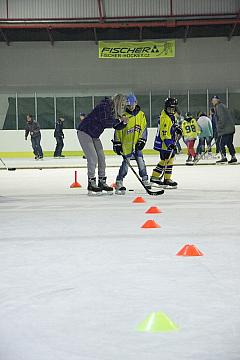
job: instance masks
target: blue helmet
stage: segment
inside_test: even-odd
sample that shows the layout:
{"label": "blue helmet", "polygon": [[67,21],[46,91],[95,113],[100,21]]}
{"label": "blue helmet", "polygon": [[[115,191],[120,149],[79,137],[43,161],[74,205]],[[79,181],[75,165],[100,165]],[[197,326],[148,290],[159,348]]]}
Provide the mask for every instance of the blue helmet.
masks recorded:
{"label": "blue helmet", "polygon": [[137,103],[137,99],[135,95],[133,94],[131,94],[127,96],[127,100],[126,105],[128,105],[132,106]]}

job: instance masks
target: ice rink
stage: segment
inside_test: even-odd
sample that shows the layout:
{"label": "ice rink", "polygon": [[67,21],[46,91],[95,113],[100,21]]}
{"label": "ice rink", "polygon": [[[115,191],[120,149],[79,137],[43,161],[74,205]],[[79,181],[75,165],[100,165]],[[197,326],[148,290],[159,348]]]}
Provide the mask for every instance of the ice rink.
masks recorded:
{"label": "ice rink", "polygon": [[[126,188],[136,190],[123,196],[108,196],[88,197],[86,189],[87,181],[86,168],[78,169],[78,179],[82,186],[79,190],[68,188],[74,179],[74,169],[57,169],[0,171],[0,212],[1,218],[0,239],[0,360],[200,360],[240,360],[240,165],[178,166],[174,168],[173,179],[179,182],[178,190],[166,190],[164,195],[156,197],[148,196],[130,170],[125,182]],[[179,327],[178,331],[159,333],[138,332],[136,328],[150,313],[162,311]],[[205,256],[181,257],[175,255],[185,244],[195,244]],[[155,229],[141,229],[142,224],[149,219],[155,220],[162,227]],[[114,181],[118,168],[108,166],[107,171],[109,185]],[[161,214],[145,214],[149,206],[156,206],[163,210]],[[136,196],[142,196],[146,202],[142,204],[131,203]],[[147,170],[151,174],[152,166]]]}

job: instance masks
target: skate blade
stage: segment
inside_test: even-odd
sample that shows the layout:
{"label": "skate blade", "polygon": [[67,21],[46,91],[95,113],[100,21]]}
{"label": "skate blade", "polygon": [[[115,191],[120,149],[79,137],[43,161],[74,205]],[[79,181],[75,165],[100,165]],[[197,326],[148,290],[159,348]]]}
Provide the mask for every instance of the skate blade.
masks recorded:
{"label": "skate blade", "polygon": [[177,189],[177,186],[174,186],[164,185],[163,188],[164,189],[166,190]]}
{"label": "skate blade", "polygon": [[159,185],[161,184],[151,183],[151,188],[162,188],[165,186],[163,184]]}
{"label": "skate blade", "polygon": [[117,190],[115,190],[115,194],[118,195],[125,195],[126,191],[126,190],[121,191]]}
{"label": "skate blade", "polygon": [[106,191],[102,190],[102,194],[105,195],[113,195],[113,191]]}
{"label": "skate blade", "polygon": [[95,192],[88,190],[88,196],[99,196],[103,195],[102,192]]}

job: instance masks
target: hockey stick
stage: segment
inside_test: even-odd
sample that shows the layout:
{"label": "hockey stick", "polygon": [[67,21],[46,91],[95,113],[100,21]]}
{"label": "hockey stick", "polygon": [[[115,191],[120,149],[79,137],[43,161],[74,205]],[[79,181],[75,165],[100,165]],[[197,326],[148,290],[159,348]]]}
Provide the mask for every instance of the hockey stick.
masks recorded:
{"label": "hockey stick", "polygon": [[193,165],[195,165],[202,159],[204,159],[202,158],[206,155],[207,151],[208,153],[209,151],[216,143],[214,140],[213,144],[212,144],[208,147],[207,147],[206,151],[202,153],[198,159],[194,162],[193,161]]}
{"label": "hockey stick", "polygon": [[0,160],[4,166],[6,170],[11,171],[13,171],[17,169],[15,168],[8,168],[6,164],[2,159],[1,157]]}
{"label": "hockey stick", "polygon": [[1,157],[0,160],[6,169],[7,171],[8,169],[5,163],[2,159]]}
{"label": "hockey stick", "polygon": [[155,192],[150,190],[150,189],[147,188],[135,170],[126,156],[122,154],[123,159],[124,159],[137,178],[145,190],[149,195],[160,195],[164,194],[164,190],[160,190]]}

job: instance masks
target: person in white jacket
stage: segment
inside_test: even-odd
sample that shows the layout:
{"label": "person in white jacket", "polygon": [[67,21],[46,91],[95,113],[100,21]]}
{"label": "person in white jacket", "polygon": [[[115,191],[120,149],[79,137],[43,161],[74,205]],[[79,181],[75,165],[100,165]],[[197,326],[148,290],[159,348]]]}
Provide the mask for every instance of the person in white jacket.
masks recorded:
{"label": "person in white jacket", "polygon": [[203,112],[199,112],[197,115],[198,119],[197,120],[198,125],[201,131],[199,135],[199,143],[197,149],[197,154],[200,155],[204,152],[205,152],[205,144],[207,145],[208,153],[208,157],[212,157],[211,148],[211,144],[213,137],[213,131],[211,119]]}

